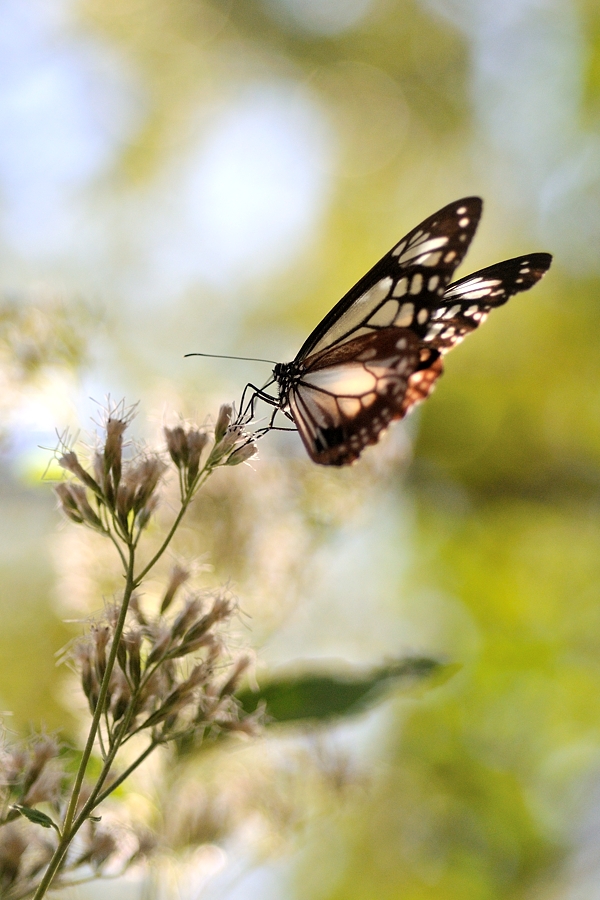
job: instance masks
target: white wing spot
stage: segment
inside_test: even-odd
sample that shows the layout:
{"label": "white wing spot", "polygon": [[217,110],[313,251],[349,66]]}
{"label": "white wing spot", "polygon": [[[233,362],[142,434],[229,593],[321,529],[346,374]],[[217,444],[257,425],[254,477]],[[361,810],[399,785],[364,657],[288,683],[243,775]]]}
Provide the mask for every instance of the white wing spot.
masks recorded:
{"label": "white wing spot", "polygon": [[407,345],[407,340],[403,337],[396,342],[396,348],[400,350],[401,350],[405,349]]}
{"label": "white wing spot", "polygon": [[521,268],[520,273],[522,275],[526,274],[530,272],[530,268],[528,267],[523,267],[525,268]]}
{"label": "white wing spot", "polygon": [[454,305],[441,316],[444,319],[450,319],[454,317],[461,309],[460,305]]}
{"label": "white wing spot", "polygon": [[393,256],[400,255],[403,251],[405,249],[406,243],[403,239],[393,250],[392,253]]}
{"label": "white wing spot", "polygon": [[353,418],[361,412],[361,402],[358,398],[350,397],[339,397],[337,402],[343,414],[348,417]]}
{"label": "white wing spot", "polygon": [[465,217],[460,219],[458,223],[461,228],[463,228],[467,227],[470,221],[469,217]]}
{"label": "white wing spot", "polygon": [[439,281],[439,277],[438,275],[434,275],[429,278],[428,283],[428,289],[429,291],[433,291],[437,288]]}
{"label": "white wing spot", "polygon": [[477,299],[491,292],[491,289],[503,285],[500,279],[491,279],[485,280],[480,276],[471,278],[448,288],[446,296],[451,298],[455,296],[464,299]]}
{"label": "white wing spot", "polygon": [[393,324],[397,327],[409,327],[413,321],[415,308],[413,303],[403,303]]}
{"label": "white wing spot", "polygon": [[363,365],[355,363],[347,363],[328,367],[309,372],[303,376],[303,382],[335,396],[358,396],[375,388],[376,378]]}
{"label": "white wing spot", "polygon": [[449,252],[445,254],[444,258],[444,262],[448,263],[454,260],[456,256],[456,251],[452,250],[449,251]]}
{"label": "white wing spot", "polygon": [[377,351],[373,348],[369,348],[364,351],[358,356],[355,358],[359,361],[366,361],[373,358],[377,355]]}
{"label": "white wing spot", "polygon": [[467,208],[464,206],[462,206],[456,210],[457,215],[463,215],[467,212]]}
{"label": "white wing spot", "polygon": [[440,323],[435,324],[431,325],[424,339],[427,340],[431,340],[437,336],[443,329],[444,325]]}
{"label": "white wing spot", "polygon": [[423,277],[420,273],[416,273],[413,277],[411,281],[410,288],[410,292],[412,295],[416,295],[420,293],[422,289],[423,283]]}
{"label": "white wing spot", "polygon": [[390,300],[386,302],[369,318],[368,323],[371,326],[387,327],[391,326],[398,311],[398,303],[394,300]]}
{"label": "white wing spot", "polygon": [[472,305],[472,306],[465,310],[464,315],[469,317],[473,317],[475,313],[477,313],[479,309],[480,308],[476,305]]}
{"label": "white wing spot", "polygon": [[404,296],[407,292],[408,288],[408,280],[406,277],[402,277],[397,283],[391,295],[395,297],[400,297]]}
{"label": "white wing spot", "polygon": [[443,339],[447,339],[452,337],[455,333],[455,328],[451,326],[450,326],[443,332],[441,336]]}
{"label": "white wing spot", "polygon": [[372,392],[374,393],[369,393],[365,395],[361,398],[362,405],[365,407],[369,407],[374,403],[377,398],[376,393]]}
{"label": "white wing spot", "polygon": [[417,316],[417,320],[419,324],[424,324],[429,317],[429,312],[425,307],[419,310]]}
{"label": "white wing spot", "polygon": [[431,267],[437,266],[442,255],[441,251],[437,251],[418,258],[414,262],[416,264]]}
{"label": "white wing spot", "polygon": [[[487,287],[483,287],[478,290],[472,290],[467,292],[463,295],[465,300],[477,300],[482,298],[491,294],[491,289]],[[501,292],[495,292],[500,294]]]}
{"label": "white wing spot", "polygon": [[411,239],[407,246],[400,251],[398,261],[401,265],[415,260],[422,257],[419,262],[425,265],[436,265],[423,259],[448,244],[448,236],[443,236],[432,238],[428,232],[428,235],[419,230]]}

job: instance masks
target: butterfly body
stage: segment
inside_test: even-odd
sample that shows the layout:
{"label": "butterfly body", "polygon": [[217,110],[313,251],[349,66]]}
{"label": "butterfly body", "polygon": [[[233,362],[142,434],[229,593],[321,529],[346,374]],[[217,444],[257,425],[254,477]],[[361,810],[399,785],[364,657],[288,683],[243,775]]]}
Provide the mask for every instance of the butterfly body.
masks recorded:
{"label": "butterfly body", "polygon": [[293,421],[312,460],[320,464],[341,466],[354,462],[366,446],[377,442],[391,421],[402,418],[417,403],[427,398],[443,369],[442,356],[480,325],[492,308],[503,304],[514,294],[532,287],[550,266],[550,254],[538,253],[503,261],[450,284],[451,277],[464,256],[478,224],[482,206],[481,199],[472,196],[447,205],[408,234],[341,299],[311,333],[292,362],[275,364],[272,377],[278,388],[278,398],[271,398],[262,391],[254,393],[285,412]]}

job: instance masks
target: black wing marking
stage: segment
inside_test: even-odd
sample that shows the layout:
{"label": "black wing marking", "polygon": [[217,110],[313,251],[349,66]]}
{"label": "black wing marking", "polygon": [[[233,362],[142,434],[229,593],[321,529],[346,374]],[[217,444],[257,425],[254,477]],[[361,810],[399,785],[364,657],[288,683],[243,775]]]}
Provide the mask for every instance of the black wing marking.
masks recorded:
{"label": "black wing marking", "polygon": [[430,323],[423,341],[443,353],[447,352],[484,321],[491,309],[502,305],[515,294],[529,289],[541,279],[550,266],[552,258],[548,253],[535,253],[503,261],[483,269],[448,286],[440,304],[432,313]]}
{"label": "black wing marking", "polygon": [[464,256],[476,229],[481,214],[482,202],[477,196],[455,201],[432,215],[409,233],[361,279],[333,308],[306,340],[296,357],[295,362],[303,361],[312,354],[325,352],[356,337],[390,327],[409,327],[422,337],[426,333],[431,309],[437,307],[454,271]]}
{"label": "black wing marking", "polygon": [[345,465],[353,462],[367,445],[376,443],[391,421],[402,417],[413,404],[428,395],[435,379],[421,378],[420,370],[429,367],[440,354],[435,350],[421,347],[419,339],[411,330],[392,327],[380,332],[364,335],[334,348],[326,354],[312,356],[312,364],[303,371],[293,383],[288,398],[290,411],[309,455],[315,462],[327,465]]}

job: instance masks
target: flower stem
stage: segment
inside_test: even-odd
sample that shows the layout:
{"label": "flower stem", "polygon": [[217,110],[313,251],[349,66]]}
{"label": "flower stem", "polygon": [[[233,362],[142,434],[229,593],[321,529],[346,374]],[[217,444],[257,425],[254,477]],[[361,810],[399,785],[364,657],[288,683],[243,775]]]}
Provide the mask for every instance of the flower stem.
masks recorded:
{"label": "flower stem", "polygon": [[116,659],[118,647],[125,623],[130,600],[135,587],[134,572],[135,553],[130,546],[127,565],[125,590],[101,686],[92,722],[84,750],[76,776],[62,831],[62,836],[45,873],[34,895],[33,900],[40,900],[44,897],[60,866],[75,833],[83,822],[80,816],[75,826],[73,825],[82,785],[98,731],[108,692],[110,680]]}

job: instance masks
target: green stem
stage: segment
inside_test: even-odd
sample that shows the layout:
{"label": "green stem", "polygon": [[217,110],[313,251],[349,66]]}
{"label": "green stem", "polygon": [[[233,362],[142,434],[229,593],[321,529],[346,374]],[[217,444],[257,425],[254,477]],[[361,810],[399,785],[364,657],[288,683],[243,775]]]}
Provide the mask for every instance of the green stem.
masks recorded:
{"label": "green stem", "polygon": [[159,744],[157,741],[152,741],[140,756],[113,782],[101,793],[95,794],[93,806],[95,807],[99,805],[115,790],[131,775]]}
{"label": "green stem", "polygon": [[117,650],[125,624],[129,603],[136,584],[134,580],[134,553],[130,547],[124,595],[105,670],[93,719],[78,770],[62,830],[62,836],[45,873],[34,895],[33,900],[40,900],[44,897],[62,862],[72,839],[78,828],[72,827],[83,782],[96,737],[106,701],[111,676],[117,656]]}
{"label": "green stem", "polygon": [[192,500],[209,476],[213,470],[214,465],[208,466],[208,460],[204,467],[197,476],[195,483],[191,485],[187,493],[182,500],[182,506],[169,531],[163,543],[159,549],[149,562],[135,579],[136,586],[142,581],[147,574],[154,566],[166,550],[172,539]]}
{"label": "green stem", "polygon": [[150,561],[135,578],[136,587],[145,577],[164,553],[173,537],[190,503],[191,497],[188,495],[173,523],[162,545]]}

